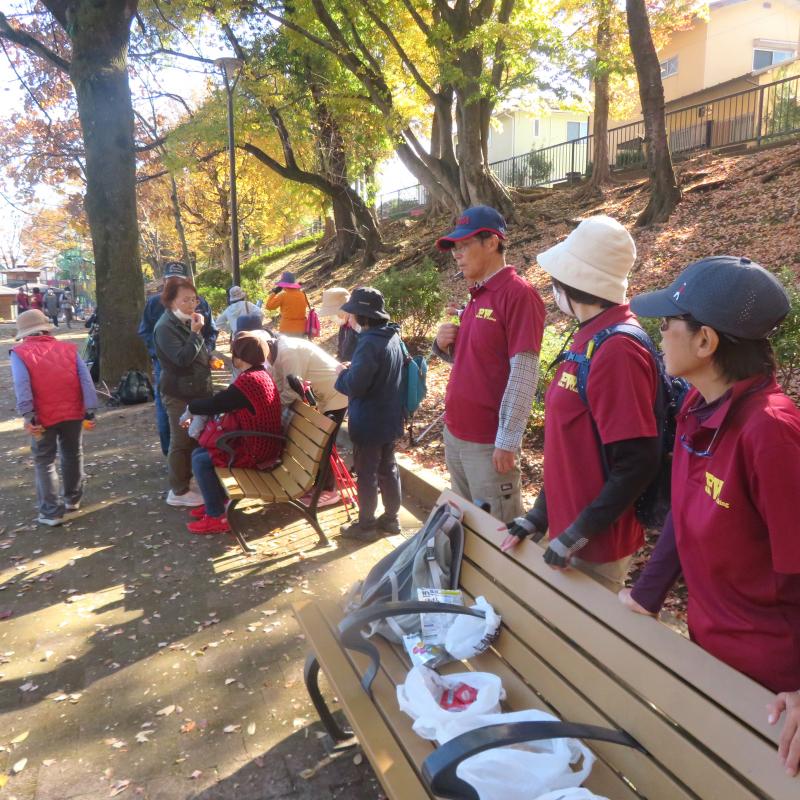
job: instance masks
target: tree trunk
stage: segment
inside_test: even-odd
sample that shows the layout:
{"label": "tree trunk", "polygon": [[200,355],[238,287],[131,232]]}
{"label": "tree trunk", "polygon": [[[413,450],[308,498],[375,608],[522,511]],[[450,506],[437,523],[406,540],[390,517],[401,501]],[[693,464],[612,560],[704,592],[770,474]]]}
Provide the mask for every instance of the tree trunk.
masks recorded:
{"label": "tree trunk", "polygon": [[611,35],[609,13],[609,6],[602,0],[598,7],[598,19],[595,50],[593,130],[592,174],[586,188],[589,193],[602,193],[602,187],[611,181],[608,146],[609,88],[609,74],[607,66],[609,48],[611,43]]}
{"label": "tree trunk", "polygon": [[335,242],[336,242],[333,266],[339,266],[349,260],[354,255],[364,242],[363,238],[358,234],[352,207],[345,193],[343,192],[332,198],[335,228]]}
{"label": "tree trunk", "polygon": [[637,220],[636,226],[644,226],[667,220],[682,196],[673,169],[666,130],[663,86],[659,62],[652,38],[644,0],[625,0],[630,44],[634,59],[638,79],[640,99],[645,128],[645,141],[647,165],[651,186],[649,203]]}
{"label": "tree trunk", "polygon": [[192,278],[193,267],[191,262],[185,234],[185,229],[183,223],[178,196],[178,188],[174,175],[170,172],[170,195],[176,231],[180,242],[183,262],[188,266],[190,279]]}
{"label": "tree trunk", "polygon": [[127,369],[148,369],[148,359],[143,343],[136,333],[144,306],[144,291],[139,250],[136,199],[133,110],[127,72],[127,52],[130,24],[136,5],[105,0],[72,3],[69,28],[73,50],[70,74],[76,93],[85,149],[87,185],[85,203],[93,244],[102,347],[101,378],[114,385]]}

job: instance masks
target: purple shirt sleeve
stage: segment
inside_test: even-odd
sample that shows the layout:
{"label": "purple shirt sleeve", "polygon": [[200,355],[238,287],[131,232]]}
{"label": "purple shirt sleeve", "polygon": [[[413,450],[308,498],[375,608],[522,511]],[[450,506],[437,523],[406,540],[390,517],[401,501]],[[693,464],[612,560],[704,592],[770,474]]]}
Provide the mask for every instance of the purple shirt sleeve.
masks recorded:
{"label": "purple shirt sleeve", "polygon": [[647,563],[632,589],[632,598],[643,607],[653,613],[658,613],[666,596],[679,577],[682,571],[677,548],[671,512],[667,517],[655,547]]}
{"label": "purple shirt sleeve", "polygon": [[83,398],[83,402],[85,410],[93,410],[97,408],[98,404],[98,400],[94,384],[87,366],[79,354],[77,357],[77,366]]}

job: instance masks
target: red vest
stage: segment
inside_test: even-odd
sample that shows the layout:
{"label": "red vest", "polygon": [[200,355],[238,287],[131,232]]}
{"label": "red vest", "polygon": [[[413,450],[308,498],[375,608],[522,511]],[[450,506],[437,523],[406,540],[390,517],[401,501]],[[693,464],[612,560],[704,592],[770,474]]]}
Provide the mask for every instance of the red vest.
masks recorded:
{"label": "red vest", "polygon": [[63,421],[83,419],[85,414],[83,395],[77,368],[77,349],[75,345],[60,341],[48,335],[26,337],[22,343],[14,347],[13,351],[25,364],[30,377],[36,421],[42,426],[49,427]]}
{"label": "red vest", "polygon": [[[241,391],[253,406],[255,413],[245,408],[228,413],[236,419],[236,425],[225,429],[234,430],[254,430],[282,435],[280,397],[272,377],[264,370],[253,370],[241,373],[232,384]],[[234,466],[244,468],[255,468],[268,462],[276,460],[281,454],[283,447],[283,440],[264,437],[244,437],[233,442],[236,453]]]}

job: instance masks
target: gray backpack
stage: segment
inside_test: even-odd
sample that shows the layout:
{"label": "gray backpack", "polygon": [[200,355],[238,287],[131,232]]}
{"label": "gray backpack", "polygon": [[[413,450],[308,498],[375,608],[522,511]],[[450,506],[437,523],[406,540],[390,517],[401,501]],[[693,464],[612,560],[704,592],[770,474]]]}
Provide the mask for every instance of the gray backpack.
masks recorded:
{"label": "gray backpack", "polygon": [[[384,602],[401,601],[418,601],[417,589],[421,587],[437,589],[457,589],[459,581],[461,562],[464,550],[464,534],[461,522],[463,512],[453,504],[446,502],[436,507],[421,530],[379,561],[370,571],[364,580],[352,588],[346,611],[350,612]],[[419,631],[421,616],[417,613],[371,622],[367,636],[378,634],[392,642],[401,643],[404,635]]]}

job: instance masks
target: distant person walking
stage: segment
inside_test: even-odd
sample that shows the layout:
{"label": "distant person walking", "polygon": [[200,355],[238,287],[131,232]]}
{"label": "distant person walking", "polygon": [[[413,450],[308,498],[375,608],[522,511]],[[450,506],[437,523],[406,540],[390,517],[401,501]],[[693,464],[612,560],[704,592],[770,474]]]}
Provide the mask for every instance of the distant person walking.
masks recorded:
{"label": "distant person walking", "polygon": [[52,289],[48,289],[44,298],[44,306],[43,310],[50,319],[55,327],[58,327],[58,320],[60,303],[58,298]]}
{"label": "distant person walking", "polygon": [[263,317],[263,311],[256,305],[248,301],[246,293],[240,286],[234,285],[229,289],[229,297],[230,303],[215,320],[216,327],[220,330],[227,330],[232,334],[236,332],[236,323],[239,318],[244,315],[255,315],[259,317]]}
{"label": "distant person walking", "polygon": [[279,310],[280,314],[279,331],[283,334],[294,336],[306,336],[306,322],[309,302],[300,284],[296,282],[294,274],[287,271],[282,274],[281,279],[273,289],[272,294],[266,302],[267,310]]}
{"label": "distant person walking", "polygon": [[30,308],[30,298],[26,292],[25,292],[24,288],[20,287],[17,294],[16,298],[17,306],[17,312],[22,313]]}
{"label": "distant person walking", "polygon": [[69,292],[64,292],[61,299],[60,308],[65,320],[67,328],[71,330],[71,324],[73,319],[74,309],[73,301]]}
{"label": "distant person walking", "polygon": [[30,308],[32,309],[43,310],[43,297],[39,288],[35,286],[32,290],[32,294],[30,300]]}
{"label": "distant person walking", "polygon": [[[19,314],[15,340],[22,342],[11,350],[10,361],[18,413],[23,417],[25,428],[31,435],[31,450],[34,460],[38,510],[37,522],[50,526],[62,525],[64,514],[79,510],[83,489],[82,433],[84,418],[93,419],[93,412],[98,403],[92,379],[74,344],[58,340],[49,334],[52,328],[42,310],[32,309]],[[60,454],[61,489],[60,493],[55,461]]]}

